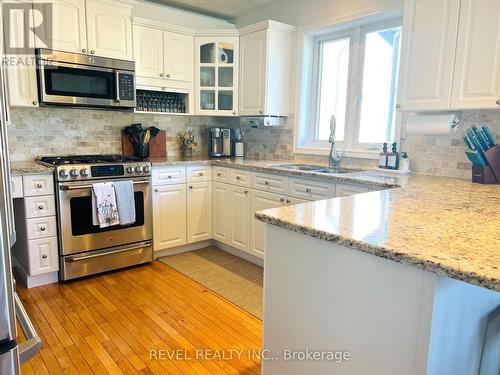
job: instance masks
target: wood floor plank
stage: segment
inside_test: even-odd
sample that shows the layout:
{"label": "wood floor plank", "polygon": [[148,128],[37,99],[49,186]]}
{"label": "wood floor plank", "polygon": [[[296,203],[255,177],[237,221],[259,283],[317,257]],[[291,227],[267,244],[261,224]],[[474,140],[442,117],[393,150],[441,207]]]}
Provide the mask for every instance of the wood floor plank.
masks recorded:
{"label": "wood floor plank", "polygon": [[[31,318],[43,341],[43,350],[29,362],[22,366],[23,374],[139,374],[143,375],[162,374],[260,374],[260,360],[256,358],[233,358],[217,357],[210,359],[194,356],[197,350],[209,350],[216,353],[230,349],[257,351],[261,348],[262,332],[261,321],[192,280],[158,261],[152,264],[106,274],[62,284],[53,284],[28,290],[18,286],[19,294]],[[187,353],[189,358],[158,356],[161,349],[166,353]]]}

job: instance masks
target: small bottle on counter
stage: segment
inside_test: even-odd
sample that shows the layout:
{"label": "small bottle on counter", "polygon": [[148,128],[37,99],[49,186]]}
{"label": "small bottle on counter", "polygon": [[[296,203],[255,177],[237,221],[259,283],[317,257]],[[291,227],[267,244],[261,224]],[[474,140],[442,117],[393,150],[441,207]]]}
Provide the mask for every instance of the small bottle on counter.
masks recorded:
{"label": "small bottle on counter", "polygon": [[410,167],[410,161],[408,157],[407,152],[403,152],[402,157],[400,161],[399,170],[405,172],[409,171]]}
{"label": "small bottle on counter", "polygon": [[399,154],[397,150],[397,144],[395,141],[392,145],[392,151],[388,154],[387,161],[387,168],[393,170],[398,170],[399,168]]}
{"label": "small bottle on counter", "polygon": [[381,168],[387,168],[388,151],[387,150],[387,143],[383,143],[383,150],[384,151],[380,152],[379,157],[378,167]]}

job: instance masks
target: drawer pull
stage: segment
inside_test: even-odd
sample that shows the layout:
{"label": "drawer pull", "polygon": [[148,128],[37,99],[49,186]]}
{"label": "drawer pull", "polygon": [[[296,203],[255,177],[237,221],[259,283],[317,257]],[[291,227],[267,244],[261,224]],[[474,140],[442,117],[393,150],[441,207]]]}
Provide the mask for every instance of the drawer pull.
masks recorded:
{"label": "drawer pull", "polygon": [[44,208],[44,206],[43,205],[39,205],[38,208],[39,210],[43,210]]}
{"label": "drawer pull", "polygon": [[40,189],[44,186],[40,183],[37,183],[36,186],[39,190]]}
{"label": "drawer pull", "polygon": [[172,179],[173,178],[172,175],[168,175],[167,178]]}
{"label": "drawer pull", "polygon": [[240,176],[236,176],[237,181],[238,180],[241,180],[241,177]]}
{"label": "drawer pull", "polygon": [[193,189],[193,186],[191,185],[187,188],[192,189]]}
{"label": "drawer pull", "polygon": [[291,203],[291,200],[287,199],[286,198],[286,203],[289,204]]}
{"label": "drawer pull", "polygon": [[311,191],[311,188],[307,188],[304,190],[308,193],[312,192]]}
{"label": "drawer pull", "polygon": [[281,197],[283,198],[280,198],[280,202],[283,202],[281,203],[285,202],[285,198]]}
{"label": "drawer pull", "polygon": [[45,231],[46,229],[46,227],[42,226],[41,228],[40,226],[40,231]]}
{"label": "drawer pull", "polygon": [[45,258],[49,257],[45,254],[43,254],[42,257],[43,259],[47,259]]}
{"label": "drawer pull", "polygon": [[250,191],[246,190],[245,189],[244,194],[248,194],[249,192]]}
{"label": "drawer pull", "polygon": [[198,174],[199,176],[203,176],[203,172],[199,172]]}
{"label": "drawer pull", "polygon": [[153,192],[157,192],[160,191],[156,188],[152,189],[155,191]]}
{"label": "drawer pull", "polygon": [[218,172],[217,171],[217,175],[218,177],[222,176],[222,173]]}
{"label": "drawer pull", "polygon": [[269,181],[266,180],[264,183],[267,187],[269,185]]}

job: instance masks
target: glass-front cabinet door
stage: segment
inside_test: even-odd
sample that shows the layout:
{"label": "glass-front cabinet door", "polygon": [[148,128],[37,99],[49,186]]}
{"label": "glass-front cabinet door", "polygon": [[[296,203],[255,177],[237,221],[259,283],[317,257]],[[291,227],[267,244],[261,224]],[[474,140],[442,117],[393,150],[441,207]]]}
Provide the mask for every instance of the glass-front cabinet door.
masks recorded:
{"label": "glass-front cabinet door", "polygon": [[196,81],[197,101],[196,110],[197,114],[223,115],[232,116],[236,116],[238,105],[237,99],[238,89],[237,81],[238,75],[238,68],[239,42],[238,37],[222,37],[214,38],[200,37],[196,39],[196,60],[197,64],[196,73]]}

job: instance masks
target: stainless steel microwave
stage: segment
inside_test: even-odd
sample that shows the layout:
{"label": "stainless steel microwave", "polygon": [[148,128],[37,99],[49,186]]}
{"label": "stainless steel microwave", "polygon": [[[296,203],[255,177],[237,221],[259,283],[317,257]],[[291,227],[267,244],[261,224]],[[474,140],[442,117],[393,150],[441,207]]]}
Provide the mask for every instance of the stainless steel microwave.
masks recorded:
{"label": "stainless steel microwave", "polygon": [[37,49],[37,56],[38,68],[37,68],[39,100],[41,105],[62,105],[96,107],[127,109],[135,107],[135,63],[131,61],[115,59],[43,49]]}

